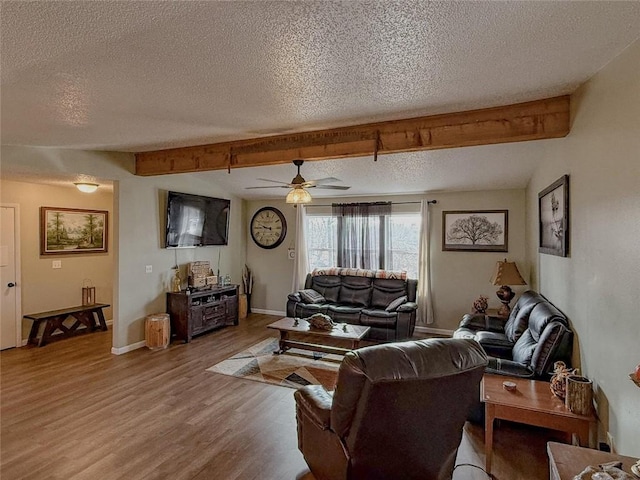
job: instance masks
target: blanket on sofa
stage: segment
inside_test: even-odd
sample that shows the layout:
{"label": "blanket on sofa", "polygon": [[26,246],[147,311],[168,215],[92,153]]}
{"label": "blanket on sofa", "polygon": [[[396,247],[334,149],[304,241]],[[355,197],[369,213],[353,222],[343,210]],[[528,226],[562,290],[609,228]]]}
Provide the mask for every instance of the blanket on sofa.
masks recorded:
{"label": "blanket on sofa", "polygon": [[312,276],[325,276],[329,275],[352,276],[374,278],[381,278],[407,280],[407,271],[376,270],[338,267],[329,267],[327,268],[316,268],[311,273]]}

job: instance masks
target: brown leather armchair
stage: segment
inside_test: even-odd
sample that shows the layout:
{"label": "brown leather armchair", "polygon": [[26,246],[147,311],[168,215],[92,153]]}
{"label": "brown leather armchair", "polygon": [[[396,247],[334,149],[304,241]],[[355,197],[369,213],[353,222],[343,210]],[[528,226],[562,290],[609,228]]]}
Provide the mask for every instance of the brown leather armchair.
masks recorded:
{"label": "brown leather armchair", "polygon": [[316,480],[359,479],[409,479],[436,480],[451,479],[463,426],[471,408],[477,401],[479,386],[487,361],[487,356],[477,342],[467,339],[430,339],[371,346],[347,353],[339,368],[336,390],[333,395],[318,385],[305,386],[295,392],[299,448]]}

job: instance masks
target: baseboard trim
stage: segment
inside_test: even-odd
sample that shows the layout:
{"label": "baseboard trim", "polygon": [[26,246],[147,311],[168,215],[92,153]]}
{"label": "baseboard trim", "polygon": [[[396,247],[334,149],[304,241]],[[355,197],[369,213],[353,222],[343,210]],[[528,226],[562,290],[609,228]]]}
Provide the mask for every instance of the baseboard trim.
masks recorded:
{"label": "baseboard trim", "polygon": [[453,336],[453,331],[451,330],[434,328],[422,326],[416,326],[415,331],[422,333],[441,335],[451,337]]}
{"label": "baseboard trim", "polygon": [[129,352],[146,346],[146,341],[142,340],[144,341],[137,342],[123,347],[112,347],[111,352],[111,353],[115,355],[119,355],[124,354]]}
{"label": "baseboard trim", "polygon": [[283,311],[278,311],[262,309],[251,308],[251,313],[255,313],[280,316],[285,317],[286,313]]}

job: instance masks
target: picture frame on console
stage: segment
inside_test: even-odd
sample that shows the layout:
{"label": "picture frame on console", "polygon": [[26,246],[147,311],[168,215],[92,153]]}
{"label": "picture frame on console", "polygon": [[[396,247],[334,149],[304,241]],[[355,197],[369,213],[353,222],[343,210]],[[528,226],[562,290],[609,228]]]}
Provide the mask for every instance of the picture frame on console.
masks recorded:
{"label": "picture frame on console", "polygon": [[543,190],[538,195],[538,206],[539,214],[538,218],[539,228],[539,252],[563,257],[567,257],[569,253],[569,175],[564,175]]}
{"label": "picture frame on console", "polygon": [[442,211],[442,251],[504,252],[508,252],[508,210],[462,210],[458,211]]}

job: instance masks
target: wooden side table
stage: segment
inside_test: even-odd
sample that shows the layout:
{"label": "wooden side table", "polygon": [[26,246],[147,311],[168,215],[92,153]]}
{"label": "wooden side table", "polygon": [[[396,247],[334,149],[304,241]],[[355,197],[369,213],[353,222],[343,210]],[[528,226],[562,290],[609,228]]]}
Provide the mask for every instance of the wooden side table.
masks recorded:
{"label": "wooden side table", "polygon": [[547,451],[549,459],[550,480],[571,480],[580,473],[587,467],[615,461],[619,461],[623,463],[622,467],[625,472],[631,473],[630,467],[637,461],[634,458],[586,448],[553,442],[547,443]]}
{"label": "wooden side table", "polygon": [[[572,433],[576,433],[579,441],[583,445],[589,445],[590,426],[595,425],[596,420],[593,414],[584,416],[572,413],[565,407],[563,402],[552,394],[548,382],[495,375],[485,374],[481,384],[481,399],[485,404],[485,439],[486,471],[490,474],[493,445],[493,424],[495,419],[500,419]],[[508,392],[503,386],[503,381],[510,381],[516,384],[516,389]]]}
{"label": "wooden side table", "polygon": [[170,318],[168,313],[158,313],[158,314],[147,315],[145,322],[145,334],[146,346],[151,349],[163,349],[168,347],[170,339]]}

